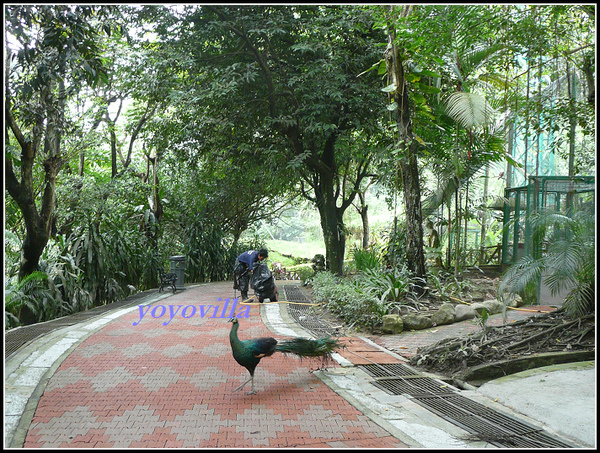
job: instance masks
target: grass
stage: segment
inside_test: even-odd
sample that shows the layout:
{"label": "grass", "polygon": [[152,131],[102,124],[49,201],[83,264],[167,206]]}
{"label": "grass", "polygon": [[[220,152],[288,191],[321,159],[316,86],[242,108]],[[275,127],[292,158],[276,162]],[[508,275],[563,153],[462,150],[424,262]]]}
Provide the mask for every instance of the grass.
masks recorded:
{"label": "grass", "polygon": [[269,240],[266,245],[269,251],[269,258],[274,262],[280,262],[284,265],[294,265],[293,261],[282,255],[291,256],[298,258],[312,259],[317,254],[325,254],[325,247],[323,241],[317,241],[302,243],[292,241],[274,240]]}

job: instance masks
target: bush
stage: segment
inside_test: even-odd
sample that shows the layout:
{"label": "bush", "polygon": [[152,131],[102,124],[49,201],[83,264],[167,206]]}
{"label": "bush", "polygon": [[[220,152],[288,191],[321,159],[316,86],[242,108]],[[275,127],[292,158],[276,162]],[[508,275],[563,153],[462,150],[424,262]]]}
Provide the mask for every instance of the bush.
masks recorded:
{"label": "bush", "polygon": [[312,280],[315,302],[324,303],[328,310],[342,319],[351,327],[368,328],[372,331],[376,325],[382,323],[382,318],[387,312],[387,307],[382,306],[377,299],[362,292],[357,284],[351,280],[338,277],[328,271],[323,271],[316,274]]}
{"label": "bush", "polygon": [[364,248],[354,247],[352,253],[355,269],[359,272],[371,269],[379,269],[381,264],[379,256],[379,252],[374,248],[362,249]]}
{"label": "bush", "polygon": [[310,264],[307,263],[289,267],[287,269],[288,272],[298,274],[299,278],[302,282],[302,284],[305,284],[312,279],[315,273]]}

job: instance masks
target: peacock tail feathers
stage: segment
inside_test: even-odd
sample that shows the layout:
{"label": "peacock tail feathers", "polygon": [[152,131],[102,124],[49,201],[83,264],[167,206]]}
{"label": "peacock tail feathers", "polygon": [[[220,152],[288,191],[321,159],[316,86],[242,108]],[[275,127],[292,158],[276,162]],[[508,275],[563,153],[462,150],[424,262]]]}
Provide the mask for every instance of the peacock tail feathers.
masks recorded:
{"label": "peacock tail feathers", "polygon": [[320,357],[324,359],[330,359],[332,354],[335,350],[343,348],[345,346],[339,340],[329,337],[324,337],[319,339],[314,340],[303,338],[297,338],[281,341],[276,346],[276,350],[285,354],[289,353],[294,354],[302,358],[307,357]]}

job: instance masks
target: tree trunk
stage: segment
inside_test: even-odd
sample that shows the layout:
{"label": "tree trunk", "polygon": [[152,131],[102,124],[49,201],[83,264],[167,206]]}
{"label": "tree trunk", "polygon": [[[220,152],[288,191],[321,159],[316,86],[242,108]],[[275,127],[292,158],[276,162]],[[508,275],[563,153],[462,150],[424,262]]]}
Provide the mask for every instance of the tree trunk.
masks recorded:
{"label": "tree trunk", "polygon": [[[39,269],[39,260],[49,239],[51,230],[55,204],[56,178],[65,161],[60,152],[62,117],[64,113],[64,96],[65,92],[64,83],[60,82],[57,108],[49,109],[48,117],[40,120],[38,125],[32,130],[39,132],[34,135],[32,140],[26,138],[21,131],[7,104],[6,107],[6,119],[21,148],[20,182],[16,177],[11,160],[5,161],[6,188],[9,194],[16,202],[23,215],[26,231],[21,253],[19,276],[19,280]],[[33,170],[41,141],[42,134],[44,134],[44,152],[47,157],[43,163],[45,173],[42,197],[38,207],[36,200]],[[57,101],[51,95],[52,90],[48,87],[41,94],[41,102],[47,106]],[[43,125],[44,121],[46,124],[45,131]]]}
{"label": "tree trunk", "polygon": [[488,264],[484,261],[486,260],[485,251],[485,239],[487,224],[488,210],[487,212],[488,200],[488,190],[489,168],[489,163],[485,163],[485,170],[484,181],[483,196],[484,206],[482,212],[481,222],[480,251],[480,255],[479,264],[482,265]]}
{"label": "tree trunk", "polygon": [[366,202],[366,192],[371,183],[370,182],[364,190],[357,193],[360,203],[360,207],[356,207],[357,210],[361,218],[362,226],[363,226],[362,233],[362,248],[366,250],[369,246],[370,238],[370,229],[368,215],[368,206]]}
{"label": "tree trunk", "polygon": [[455,216],[456,220],[455,229],[455,258],[454,277],[458,277],[459,273],[460,263],[460,256],[461,228],[461,206],[462,204],[460,194],[460,186],[458,185],[455,192]]}
{"label": "tree trunk", "polygon": [[148,160],[151,165],[152,177],[152,196],[150,205],[150,209],[154,217],[155,222],[154,225],[146,225],[146,235],[152,247],[156,250],[158,250],[159,229],[164,213],[163,205],[159,193],[159,187],[158,164],[159,158],[157,154],[155,157],[148,156]]}
{"label": "tree trunk", "polygon": [[[403,193],[406,212],[407,255],[408,268],[415,276],[424,279],[426,278],[426,271],[424,253],[423,234],[419,175],[416,155],[413,149],[407,158],[401,160],[401,164],[404,188]],[[419,289],[424,292],[424,285]],[[410,148],[416,147],[412,144]]]}
{"label": "tree trunk", "polygon": [[368,207],[365,203],[361,208],[359,212],[362,222],[363,227],[362,244],[362,248],[366,250],[369,246],[370,240],[370,229],[368,215]]}
{"label": "tree trunk", "polygon": [[320,216],[321,225],[324,237],[326,253],[326,266],[333,274],[342,275],[346,240],[345,226],[343,220],[343,214],[353,199],[343,201],[341,206],[337,207],[337,201],[335,179],[336,171],[335,158],[335,143],[336,137],[333,133],[325,144],[325,148],[321,156],[321,162],[317,165],[312,166],[313,180],[311,185],[315,194],[315,200]]}
{"label": "tree trunk", "polygon": [[342,219],[339,218],[340,214],[338,209],[335,205],[335,200],[327,196],[323,207],[318,202],[322,229],[323,230],[326,253],[326,267],[334,274],[339,275],[343,275],[343,265],[345,253],[346,235],[344,231],[344,225]]}
{"label": "tree trunk", "polygon": [[[422,278],[425,282],[426,274],[424,251],[421,201],[420,184],[417,158],[416,154],[418,145],[413,133],[410,112],[409,100],[404,73],[403,63],[400,58],[398,50],[395,44],[395,32],[390,32],[389,37],[389,43],[385,54],[388,73],[392,76],[392,83],[396,86],[392,94],[397,104],[396,115],[396,121],[399,136],[397,146],[403,150],[403,157],[399,160],[403,185],[403,194],[406,212],[407,244],[407,249],[406,253],[408,268],[415,276]],[[415,288],[421,295],[426,291],[424,283]]]}
{"label": "tree trunk", "polygon": [[587,97],[587,102],[591,105],[595,105],[595,91],[594,64],[594,58],[593,54],[585,54],[584,59],[582,70],[584,73],[588,90]]}
{"label": "tree trunk", "polygon": [[575,101],[576,97],[574,83],[574,77],[572,77],[568,60],[566,64],[567,80],[567,85],[570,109],[569,118],[569,132],[568,136],[569,146],[568,169],[568,176],[573,178],[575,171],[574,166],[575,158],[575,134],[576,130],[575,109]]}
{"label": "tree trunk", "polygon": [[109,127],[111,139],[111,178],[114,179],[117,174],[117,139],[115,129],[115,124],[111,124]]}

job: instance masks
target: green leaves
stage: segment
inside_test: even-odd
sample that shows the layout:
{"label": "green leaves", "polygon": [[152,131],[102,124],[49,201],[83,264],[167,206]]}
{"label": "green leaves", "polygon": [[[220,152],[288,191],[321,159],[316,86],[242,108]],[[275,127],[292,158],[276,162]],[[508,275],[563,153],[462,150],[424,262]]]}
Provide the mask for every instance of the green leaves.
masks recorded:
{"label": "green leaves", "polygon": [[595,251],[595,215],[580,210],[572,218],[556,212],[536,212],[529,218],[534,234],[534,241],[541,244],[543,240],[547,245],[547,250],[542,257],[536,258],[530,255],[525,256],[507,270],[499,286],[499,295],[508,294],[518,294],[535,299],[535,289],[543,277],[554,295],[565,289],[569,290],[564,307],[572,316],[580,316],[594,311]]}
{"label": "green leaves", "polygon": [[461,91],[450,94],[446,101],[448,115],[454,119],[460,124],[467,129],[471,129],[489,124],[494,118],[496,112],[484,97],[479,94]]}

